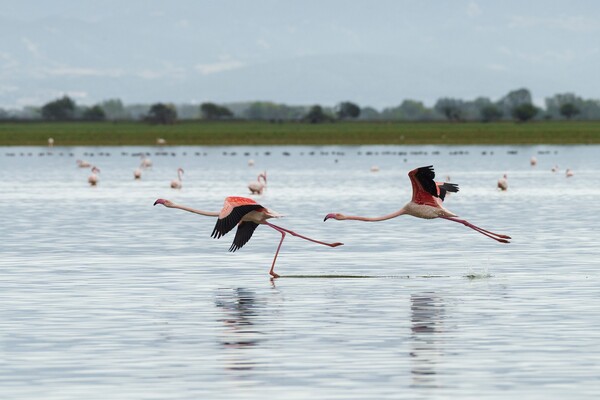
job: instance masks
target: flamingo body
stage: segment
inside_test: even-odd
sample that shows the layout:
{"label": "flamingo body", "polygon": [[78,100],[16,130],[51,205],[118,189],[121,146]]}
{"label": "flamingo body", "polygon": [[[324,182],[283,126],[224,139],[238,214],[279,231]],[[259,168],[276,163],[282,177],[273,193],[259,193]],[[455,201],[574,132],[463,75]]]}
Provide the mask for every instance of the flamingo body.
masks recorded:
{"label": "flamingo body", "polygon": [[498,180],[497,185],[498,189],[502,191],[506,191],[508,188],[507,175],[505,174],[504,173],[503,177]]}
{"label": "flamingo body", "polygon": [[100,173],[100,171],[97,167],[93,166],[91,171],[92,173],[88,178],[88,183],[92,186],[96,186],[98,182],[98,178],[97,173]]}
{"label": "flamingo body", "polygon": [[466,220],[457,218],[457,215],[443,207],[443,200],[448,192],[459,192],[458,185],[446,182],[434,182],[435,173],[432,165],[411,170],[408,175],[411,181],[413,192],[412,200],[399,210],[390,214],[378,217],[349,216],[339,213],[330,213],[325,216],[324,221],[328,219],[345,220],[354,220],[374,222],[388,220],[403,215],[410,215],[418,218],[429,219],[442,218],[451,221],[460,223],[484,235],[502,243],[509,243],[510,236],[494,233],[481,228],[472,224]]}
{"label": "flamingo body", "polygon": [[87,168],[91,167],[91,164],[89,162],[82,160],[76,160],[76,162],[79,168]]}

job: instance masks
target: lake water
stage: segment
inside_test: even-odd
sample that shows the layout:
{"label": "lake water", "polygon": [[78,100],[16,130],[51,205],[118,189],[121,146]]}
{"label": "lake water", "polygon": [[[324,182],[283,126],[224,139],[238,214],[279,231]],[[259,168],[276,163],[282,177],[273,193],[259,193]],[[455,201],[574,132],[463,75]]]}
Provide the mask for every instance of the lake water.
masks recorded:
{"label": "lake water", "polygon": [[[600,146],[385,146],[339,147],[146,147],[0,148],[0,397],[4,399],[404,399],[459,398],[595,399],[600,397],[600,232],[596,218],[600,213]],[[333,249],[287,235],[275,269],[282,277],[273,281],[267,275],[280,235],[268,226],[260,226],[248,244],[236,253],[228,252],[234,233],[215,241],[210,235],[216,220],[152,204],[159,197],[196,208],[219,211],[227,195],[250,196],[246,187],[264,169],[268,174],[268,188],[262,196],[253,196],[260,204],[286,215],[276,224],[320,240],[346,243]],[[331,212],[371,216],[385,215],[402,207],[412,197],[407,171],[433,163],[440,181],[448,175],[461,191],[446,198],[445,207],[483,228],[513,236],[512,244],[501,244],[456,223],[405,216],[382,222],[326,221],[322,217]],[[98,187],[88,186],[89,169],[76,168],[75,159],[86,159],[101,168]],[[143,150],[154,162],[139,182],[132,179]],[[169,189],[178,167],[184,170],[182,190]],[[498,192],[495,182],[506,172],[510,190]],[[528,164],[533,154],[539,159],[536,168]],[[565,168],[574,170],[574,177],[565,178]]]}

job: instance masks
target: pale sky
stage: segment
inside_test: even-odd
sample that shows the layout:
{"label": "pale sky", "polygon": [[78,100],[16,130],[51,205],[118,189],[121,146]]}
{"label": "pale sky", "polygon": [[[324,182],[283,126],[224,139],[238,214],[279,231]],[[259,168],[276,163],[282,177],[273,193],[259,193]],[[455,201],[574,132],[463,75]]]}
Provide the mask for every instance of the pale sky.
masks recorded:
{"label": "pale sky", "polygon": [[261,100],[297,105],[321,104],[328,107],[344,100],[380,109],[400,104],[405,99],[420,100],[431,106],[440,96],[470,100],[483,95],[496,100],[511,90],[525,87],[531,90],[537,104],[543,104],[543,98],[570,91],[585,98],[600,99],[600,1],[532,1],[514,0],[498,1],[304,0],[300,1],[252,0],[175,0],[171,1],[133,0],[78,1],[70,0],[36,1],[29,0],[11,1],[0,0],[0,108],[38,106],[65,94],[86,105],[118,97],[126,104],[155,102],[194,103],[209,101],[220,103]]}

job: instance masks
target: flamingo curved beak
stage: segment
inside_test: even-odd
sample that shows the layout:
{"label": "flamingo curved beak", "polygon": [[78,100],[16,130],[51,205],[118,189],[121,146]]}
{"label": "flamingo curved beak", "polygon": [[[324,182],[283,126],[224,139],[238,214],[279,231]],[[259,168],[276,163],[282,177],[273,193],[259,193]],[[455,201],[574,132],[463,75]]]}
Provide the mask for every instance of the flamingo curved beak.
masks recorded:
{"label": "flamingo curved beak", "polygon": [[335,214],[333,213],[329,213],[331,214],[327,214],[324,219],[323,221],[325,222],[326,221],[331,218],[334,218],[335,216]]}
{"label": "flamingo curved beak", "polygon": [[158,204],[163,204],[164,206],[165,200],[163,199],[158,199],[154,202],[154,206],[156,206]]}

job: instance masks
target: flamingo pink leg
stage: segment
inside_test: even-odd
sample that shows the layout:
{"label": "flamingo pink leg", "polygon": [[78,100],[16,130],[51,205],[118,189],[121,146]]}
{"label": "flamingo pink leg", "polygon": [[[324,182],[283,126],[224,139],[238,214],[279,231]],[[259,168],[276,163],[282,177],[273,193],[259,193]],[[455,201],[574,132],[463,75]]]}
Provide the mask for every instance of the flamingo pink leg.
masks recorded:
{"label": "flamingo pink leg", "polygon": [[336,247],[341,245],[344,243],[335,242],[337,243],[328,243],[309,238],[287,229],[270,223],[265,221],[264,224],[265,224],[281,232],[282,231],[289,233],[294,236],[319,244],[325,245],[331,247]]}
{"label": "flamingo pink leg", "polygon": [[507,239],[511,239],[511,237],[506,235],[499,234],[489,231],[483,229],[465,220],[451,217],[446,217],[442,216],[441,218],[445,219],[462,224],[484,235],[502,243],[509,243]]}
{"label": "flamingo pink leg", "polygon": [[275,278],[279,278],[279,275],[274,272],[274,268],[278,254],[286,234],[287,233],[280,229],[279,228],[265,222],[267,224],[271,226],[276,230],[281,233],[282,236],[279,244],[276,251],[269,274]]}

